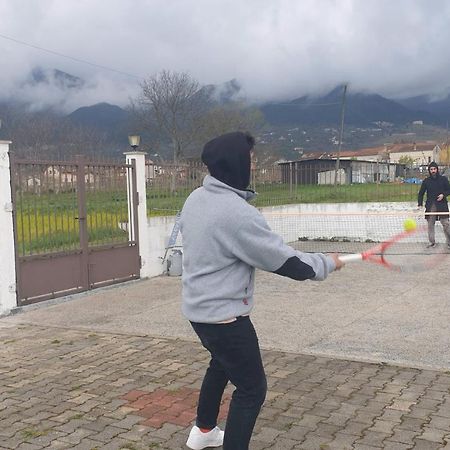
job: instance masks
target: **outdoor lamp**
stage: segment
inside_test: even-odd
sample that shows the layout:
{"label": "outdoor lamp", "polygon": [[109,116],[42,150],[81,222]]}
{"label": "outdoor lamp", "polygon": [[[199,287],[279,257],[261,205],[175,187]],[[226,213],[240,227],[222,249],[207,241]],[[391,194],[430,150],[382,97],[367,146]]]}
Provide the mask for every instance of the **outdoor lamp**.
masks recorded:
{"label": "outdoor lamp", "polygon": [[140,142],[140,136],[138,135],[129,135],[128,138],[130,146],[135,150],[139,146]]}

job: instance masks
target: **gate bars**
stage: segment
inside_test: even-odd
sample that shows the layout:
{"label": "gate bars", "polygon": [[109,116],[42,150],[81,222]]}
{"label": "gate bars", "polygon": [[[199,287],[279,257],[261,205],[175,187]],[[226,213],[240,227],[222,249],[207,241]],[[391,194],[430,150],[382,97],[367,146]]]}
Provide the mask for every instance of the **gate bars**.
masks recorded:
{"label": "gate bars", "polygon": [[[140,275],[135,262],[139,260],[137,220],[133,220],[133,226],[128,226],[129,214],[137,218],[137,196],[129,194],[136,188],[135,164],[111,163],[88,163],[81,155],[74,162],[58,161],[36,161],[11,159],[11,179],[14,209],[14,224],[16,247],[17,286],[19,303],[30,302],[88,289],[101,284],[109,284],[123,278],[136,278]],[[125,273],[122,266],[118,273],[100,267],[99,262],[91,261],[99,258],[99,251],[114,250],[117,258],[120,247],[123,254],[125,247],[132,247],[131,273]],[[102,260],[102,264],[114,265],[115,261]],[[44,292],[46,283],[51,288],[50,292]],[[40,284],[41,288],[33,289],[31,284]],[[63,282],[52,282],[59,277]],[[113,277],[105,280],[98,279],[103,277]]]}

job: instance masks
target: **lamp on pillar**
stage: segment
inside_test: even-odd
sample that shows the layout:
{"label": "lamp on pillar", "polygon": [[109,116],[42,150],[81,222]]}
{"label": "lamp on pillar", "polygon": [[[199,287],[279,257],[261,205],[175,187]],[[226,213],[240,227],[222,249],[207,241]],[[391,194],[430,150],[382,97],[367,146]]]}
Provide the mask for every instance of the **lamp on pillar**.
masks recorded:
{"label": "lamp on pillar", "polygon": [[138,146],[139,146],[140,142],[140,136],[138,135],[129,135],[128,138],[129,144],[135,151]]}

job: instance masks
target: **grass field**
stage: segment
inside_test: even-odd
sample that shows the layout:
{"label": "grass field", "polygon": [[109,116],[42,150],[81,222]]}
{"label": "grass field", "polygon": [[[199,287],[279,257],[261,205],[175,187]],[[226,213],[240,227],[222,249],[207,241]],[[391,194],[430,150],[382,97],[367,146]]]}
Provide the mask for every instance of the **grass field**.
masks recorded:
{"label": "grass field", "polygon": [[[76,193],[71,192],[57,194],[53,193],[41,195],[18,195],[16,201],[16,231],[20,255],[26,255],[58,250],[62,251],[79,248],[79,214]],[[128,234],[126,230],[120,228],[118,224],[126,224],[128,220],[127,197],[126,191],[105,191],[86,195],[87,223],[89,245],[99,245],[112,242],[127,242]]]}
{"label": "grass field", "polygon": [[[38,194],[18,194],[16,200],[16,229],[20,256],[51,251],[75,249],[79,247],[79,229],[77,197],[75,192]],[[334,186],[320,185],[304,185],[292,186],[280,184],[263,184],[255,186],[259,196],[251,203],[258,207],[300,203],[324,203],[402,201],[416,201],[418,186],[406,184],[385,184],[362,184]],[[129,234],[118,226],[128,221],[126,190],[109,190],[86,194],[88,234],[90,245],[98,245],[111,242],[126,242]],[[178,189],[174,194],[166,189],[150,188],[147,192],[147,208],[149,216],[158,216],[173,215],[182,208],[185,200],[191,191],[191,188]]]}
{"label": "grass field", "polygon": [[[400,202],[417,201],[418,185],[386,183],[378,184],[367,184],[341,185],[336,187],[327,185],[298,185],[291,188],[286,184],[262,184],[256,186],[257,198],[251,202],[258,207],[300,203],[333,203],[388,202]],[[172,196],[168,190],[153,190],[147,193],[147,201],[148,215],[152,216],[169,215],[174,214],[181,209],[185,200],[191,191],[190,189],[178,189],[176,193]]]}

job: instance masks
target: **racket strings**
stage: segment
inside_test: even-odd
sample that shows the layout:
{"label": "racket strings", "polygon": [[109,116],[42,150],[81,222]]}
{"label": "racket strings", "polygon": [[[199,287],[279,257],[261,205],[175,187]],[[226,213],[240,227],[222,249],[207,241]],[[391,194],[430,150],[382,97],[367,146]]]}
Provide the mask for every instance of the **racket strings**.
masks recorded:
{"label": "racket strings", "polygon": [[425,227],[409,237],[400,240],[387,247],[381,255],[389,265],[403,271],[417,271],[436,266],[450,253],[444,236],[440,236],[438,230],[435,230],[435,238],[437,245],[430,247],[428,232]]}

